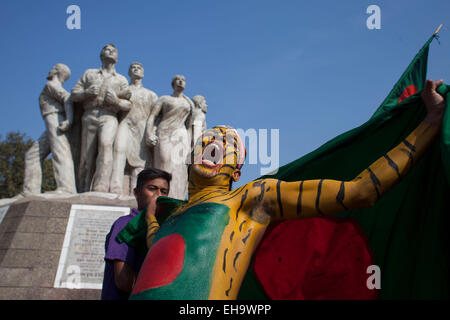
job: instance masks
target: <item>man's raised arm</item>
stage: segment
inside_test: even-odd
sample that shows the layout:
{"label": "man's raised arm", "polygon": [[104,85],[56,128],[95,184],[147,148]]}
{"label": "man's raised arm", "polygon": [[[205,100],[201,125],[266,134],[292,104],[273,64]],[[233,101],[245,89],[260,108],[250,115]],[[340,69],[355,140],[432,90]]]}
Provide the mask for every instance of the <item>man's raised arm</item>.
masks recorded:
{"label": "man's raised arm", "polygon": [[436,92],[436,88],[442,84],[442,80],[435,82],[428,80],[422,94],[427,110],[427,116],[401,143],[377,160],[351,181],[339,181],[326,179],[291,182],[284,182],[280,180],[270,179],[265,180],[268,187],[273,190],[264,197],[262,205],[266,212],[270,214],[272,220],[283,219],[303,218],[317,216],[373,206],[377,200],[397,183],[401,178],[407,174],[414,164],[425,151],[439,133],[445,106],[444,98]]}

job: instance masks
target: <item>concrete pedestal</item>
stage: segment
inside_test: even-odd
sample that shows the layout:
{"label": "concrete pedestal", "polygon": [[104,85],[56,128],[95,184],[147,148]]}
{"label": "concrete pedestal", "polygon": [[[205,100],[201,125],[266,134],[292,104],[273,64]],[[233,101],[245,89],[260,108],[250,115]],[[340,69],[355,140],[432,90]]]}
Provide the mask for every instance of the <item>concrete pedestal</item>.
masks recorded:
{"label": "concrete pedestal", "polygon": [[[68,243],[66,234],[72,205],[84,205],[116,207],[126,207],[131,208],[136,206],[135,200],[131,198],[123,198],[92,193],[88,193],[69,197],[44,197],[40,196],[23,198],[4,206],[0,206],[0,299],[100,299],[101,289],[72,289],[55,287],[55,281],[63,249],[63,245]],[[106,234],[95,235],[100,240],[105,238]]]}

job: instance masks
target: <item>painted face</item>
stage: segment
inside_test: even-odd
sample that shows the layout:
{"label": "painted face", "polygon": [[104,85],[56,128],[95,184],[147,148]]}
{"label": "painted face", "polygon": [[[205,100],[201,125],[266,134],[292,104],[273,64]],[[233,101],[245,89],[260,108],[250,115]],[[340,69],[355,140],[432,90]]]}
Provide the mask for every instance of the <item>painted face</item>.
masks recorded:
{"label": "painted face", "polygon": [[243,163],[245,154],[244,147],[240,138],[236,131],[234,129],[225,127],[215,127],[204,132],[202,136],[197,141],[193,153],[193,164],[191,167],[195,173],[205,178],[213,178],[219,176],[225,176],[225,178],[229,180],[235,169],[238,169]]}

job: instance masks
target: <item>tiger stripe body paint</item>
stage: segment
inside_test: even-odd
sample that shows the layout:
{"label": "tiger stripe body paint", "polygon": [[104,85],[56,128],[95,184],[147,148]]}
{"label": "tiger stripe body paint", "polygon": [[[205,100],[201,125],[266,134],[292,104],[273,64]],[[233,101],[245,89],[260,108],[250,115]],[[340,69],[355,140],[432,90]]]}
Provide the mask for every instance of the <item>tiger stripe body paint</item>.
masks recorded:
{"label": "tiger stripe body paint", "polygon": [[[148,233],[154,236],[147,258],[160,253],[162,259],[172,266],[172,272],[160,276],[164,281],[147,278],[147,282],[154,286],[146,289],[145,278],[145,267],[141,269],[132,299],[236,299],[242,282],[250,263],[251,259],[269,224],[276,220],[316,217],[370,206],[405,176],[440,129],[423,121],[415,130],[398,145],[371,164],[351,181],[342,181],[323,179],[289,182],[273,179],[262,179],[254,181],[232,191],[231,184],[243,162],[243,144],[236,132],[229,133],[226,127],[217,127],[206,131],[194,148],[193,158],[197,160],[189,169],[189,200],[162,224],[155,236],[152,232]],[[171,251],[169,247],[163,254],[158,242],[165,241],[182,251],[183,261],[166,257]],[[154,221],[150,221],[148,228],[155,228]],[[211,150],[209,159],[204,151]],[[218,153],[220,159],[216,162]]]}

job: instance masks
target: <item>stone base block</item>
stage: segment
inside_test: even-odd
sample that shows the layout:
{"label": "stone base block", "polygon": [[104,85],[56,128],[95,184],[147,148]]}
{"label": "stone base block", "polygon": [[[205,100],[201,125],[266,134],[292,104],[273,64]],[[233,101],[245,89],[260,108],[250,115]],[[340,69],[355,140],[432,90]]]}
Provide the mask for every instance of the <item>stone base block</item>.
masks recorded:
{"label": "stone base block", "polygon": [[[135,200],[131,198],[121,199],[94,193],[88,193],[69,197],[28,197],[19,199],[5,206],[0,206],[0,262],[0,299],[53,300],[67,299],[80,300],[91,300],[100,299],[101,290],[88,288],[90,280],[80,278],[73,288],[55,287],[57,274],[65,272],[63,264],[65,255],[77,254],[90,257],[89,263],[98,263],[103,260],[101,256],[104,252],[99,252],[99,248],[104,242],[110,220],[105,220],[97,226],[103,225],[101,230],[95,230],[96,226],[94,219],[92,224],[79,224],[78,227],[69,225],[69,221],[76,224],[76,220],[72,205],[79,207],[85,205],[97,208],[106,207],[129,208],[137,206]],[[95,234],[95,241],[87,241],[81,238],[85,235]],[[82,242],[90,242],[91,246],[85,246],[82,251],[78,246]],[[81,275],[85,266],[80,261]],[[90,229],[83,233],[82,228]],[[92,245],[93,242],[97,243],[96,247]],[[118,210],[116,214],[123,215]]]}

